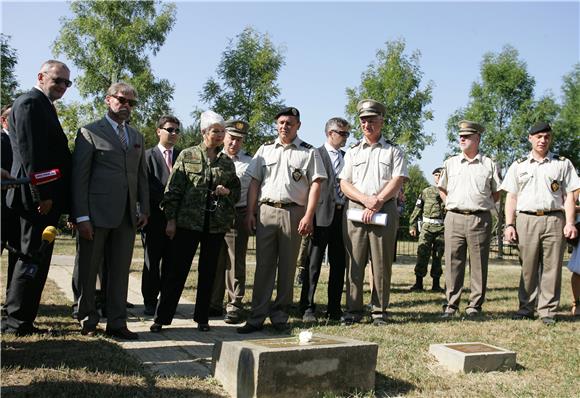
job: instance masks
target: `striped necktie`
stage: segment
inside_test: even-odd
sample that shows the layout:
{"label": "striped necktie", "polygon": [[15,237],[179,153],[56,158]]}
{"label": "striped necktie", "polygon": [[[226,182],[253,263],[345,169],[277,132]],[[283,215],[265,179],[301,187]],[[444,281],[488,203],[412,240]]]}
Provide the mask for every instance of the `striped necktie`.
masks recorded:
{"label": "striped necktie", "polygon": [[333,166],[335,174],[335,189],[338,200],[341,204],[345,201],[344,195],[341,189],[340,190],[340,185],[338,177],[340,171],[340,167],[342,162],[342,155],[339,150],[334,150],[335,156],[333,162]]}
{"label": "striped necktie", "polygon": [[124,124],[118,124],[117,129],[118,135],[121,142],[123,148],[126,150],[128,145],[127,140],[125,133]]}

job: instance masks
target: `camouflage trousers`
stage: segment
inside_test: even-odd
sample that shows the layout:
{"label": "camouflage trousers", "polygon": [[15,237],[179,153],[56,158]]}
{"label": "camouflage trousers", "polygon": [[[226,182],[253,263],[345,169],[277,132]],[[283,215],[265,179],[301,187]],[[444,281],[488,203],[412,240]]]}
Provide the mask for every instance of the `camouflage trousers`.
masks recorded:
{"label": "camouflage trousers", "polygon": [[430,257],[432,257],[432,263],[430,275],[433,278],[439,278],[442,274],[441,260],[444,253],[444,229],[442,225],[424,224],[419,236],[417,254],[417,262],[414,271],[417,276],[422,278],[426,276]]}

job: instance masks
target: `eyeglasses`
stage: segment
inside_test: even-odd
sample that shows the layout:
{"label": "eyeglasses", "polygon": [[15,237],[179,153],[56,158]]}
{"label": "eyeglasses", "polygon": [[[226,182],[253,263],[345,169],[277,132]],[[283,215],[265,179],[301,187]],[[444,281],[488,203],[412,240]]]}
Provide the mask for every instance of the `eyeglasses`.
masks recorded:
{"label": "eyeglasses", "polygon": [[138,101],[133,99],[130,99],[123,97],[115,95],[111,95],[109,96],[116,98],[122,105],[128,104],[132,107],[135,107],[138,103]]}
{"label": "eyeglasses", "polygon": [[180,129],[178,128],[169,127],[167,128],[162,128],[162,130],[164,130],[171,134],[178,134],[180,133]]}
{"label": "eyeglasses", "polygon": [[350,133],[349,131],[345,131],[331,130],[331,132],[332,132],[339,135],[343,137],[349,137]]}
{"label": "eyeglasses", "polygon": [[50,76],[45,72],[43,73],[48,76],[55,84],[59,85],[63,84],[68,88],[72,86],[72,81],[71,81],[67,79],[58,77],[59,78],[55,78],[51,76]]}

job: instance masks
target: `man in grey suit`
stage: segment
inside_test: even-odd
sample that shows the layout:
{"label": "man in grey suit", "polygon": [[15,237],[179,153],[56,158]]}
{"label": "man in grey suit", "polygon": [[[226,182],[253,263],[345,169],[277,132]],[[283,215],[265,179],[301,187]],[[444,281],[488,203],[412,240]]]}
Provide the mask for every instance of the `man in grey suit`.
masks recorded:
{"label": "man in grey suit", "polygon": [[309,261],[307,275],[303,281],[300,303],[300,308],[303,313],[303,322],[316,322],[314,297],[321,269],[322,260],[327,246],[330,268],[328,287],[328,298],[327,317],[332,320],[340,320],[342,314],[341,307],[341,298],[343,290],[346,261],[345,247],[343,243],[342,228],[343,209],[345,202],[345,198],[340,188],[337,176],[342,169],[344,162],[343,157],[345,152],[341,150],[350,134],[348,121],[338,117],[329,119],[325,126],[327,140],[325,144],[317,149],[324,166],[328,179],[322,181],[320,197],[315,216],[315,227],[310,246]]}
{"label": "man in grey suit", "polygon": [[159,138],[158,144],[146,151],[146,159],[148,174],[150,201],[150,214],[147,225],[142,229],[141,234],[144,251],[144,264],[141,282],[141,290],[144,302],[144,315],[154,315],[157,304],[161,286],[161,267],[167,265],[168,261],[170,240],[165,232],[167,222],[164,214],[160,207],[164,192],[171,170],[180,151],[174,148],[178,140],[180,131],[180,122],[175,116],[165,115],[158,120],[156,132]]}
{"label": "man in grey suit", "polygon": [[78,131],[73,156],[72,184],[73,188],[73,213],[79,235],[79,245],[78,249],[79,265],[80,295],[78,305],[78,319],[82,322],[82,335],[94,335],[100,317],[95,304],[95,285],[99,266],[104,259],[108,265],[107,285],[107,324],[106,333],[111,336],[126,339],[137,339],[138,335],[128,330],[126,323],[126,305],[129,271],[135,239],[135,231],[146,225],[149,212],[149,195],[143,136],[127,124],[133,107],[137,104],[137,93],[133,87],[124,83],[114,83],[109,87],[105,100],[109,110],[104,118],[83,127]]}

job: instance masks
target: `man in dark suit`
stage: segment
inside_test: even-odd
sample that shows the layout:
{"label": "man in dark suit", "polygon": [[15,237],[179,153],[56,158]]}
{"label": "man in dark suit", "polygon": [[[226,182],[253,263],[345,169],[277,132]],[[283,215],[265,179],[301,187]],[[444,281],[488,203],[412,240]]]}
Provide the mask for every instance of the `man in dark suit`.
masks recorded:
{"label": "man in dark suit", "polygon": [[4,332],[25,335],[42,332],[33,325],[37,314],[41,296],[49,269],[53,245],[44,246],[41,254],[42,233],[45,227],[57,224],[61,214],[69,212],[70,186],[70,167],[71,157],[66,136],[60,124],[53,102],[61,98],[72,83],[68,67],[60,61],[50,60],[42,65],[37,77],[37,84],[32,90],[20,96],[14,103],[9,120],[9,128],[14,156],[11,173],[16,178],[30,177],[32,173],[59,167],[62,177],[51,183],[35,187],[24,184],[7,192],[7,205],[19,216],[20,230],[20,249],[22,253],[33,258],[33,262],[19,259],[16,263],[6,304],[7,310],[7,318],[2,328]]}
{"label": "man in dark suit", "polygon": [[308,322],[316,321],[314,300],[316,289],[320,274],[323,257],[327,246],[330,266],[328,289],[328,298],[327,317],[332,320],[339,320],[342,314],[341,307],[341,300],[344,284],[346,257],[342,234],[342,228],[343,210],[345,199],[337,179],[344,163],[343,157],[345,153],[340,148],[344,146],[349,135],[349,123],[341,118],[332,118],[326,123],[325,130],[327,140],[324,145],[317,149],[324,165],[328,178],[322,181],[320,197],[315,216],[315,226],[310,246],[309,261],[307,276],[303,281],[300,303],[300,308],[303,313],[303,321]]}
{"label": "man in dark suit", "polygon": [[96,278],[101,262],[105,261],[108,266],[106,285],[107,335],[124,339],[137,339],[138,335],[126,327],[126,303],[128,288],[129,269],[132,257],[136,230],[145,226],[149,212],[149,194],[143,135],[127,124],[133,107],[137,104],[137,93],[133,87],[124,83],[114,83],[109,87],[105,100],[108,110],[104,118],[79,129],[75,143],[72,180],[73,194],[73,213],[79,236],[78,250],[80,293],[78,305],[78,318],[82,325],[81,334],[93,336],[100,318],[95,301]]}
{"label": "man in dark suit", "polygon": [[166,223],[165,215],[159,206],[162,200],[166,184],[175,161],[179,153],[174,147],[178,140],[180,131],[180,122],[175,116],[165,115],[158,120],[156,132],[160,140],[156,146],[147,150],[145,155],[149,179],[150,208],[151,212],[146,226],[142,229],[141,234],[145,257],[141,283],[141,289],[145,306],[144,315],[154,315],[156,308],[161,285],[161,267],[167,263],[170,240],[165,233]]}
{"label": "man in dark suit", "polygon": [[[6,190],[1,190],[1,231],[2,249],[7,244],[17,249],[19,248],[20,239],[19,230],[19,217],[6,206]],[[1,168],[9,172],[12,167],[13,157],[12,146],[10,141],[8,120],[11,110],[12,104],[3,106],[0,115],[0,122],[2,127],[1,138]],[[8,265],[6,283],[6,297],[8,297],[9,288],[15,265],[18,258],[16,254],[12,252],[8,252]],[[2,310],[3,315],[6,315],[6,307],[3,303]]]}

